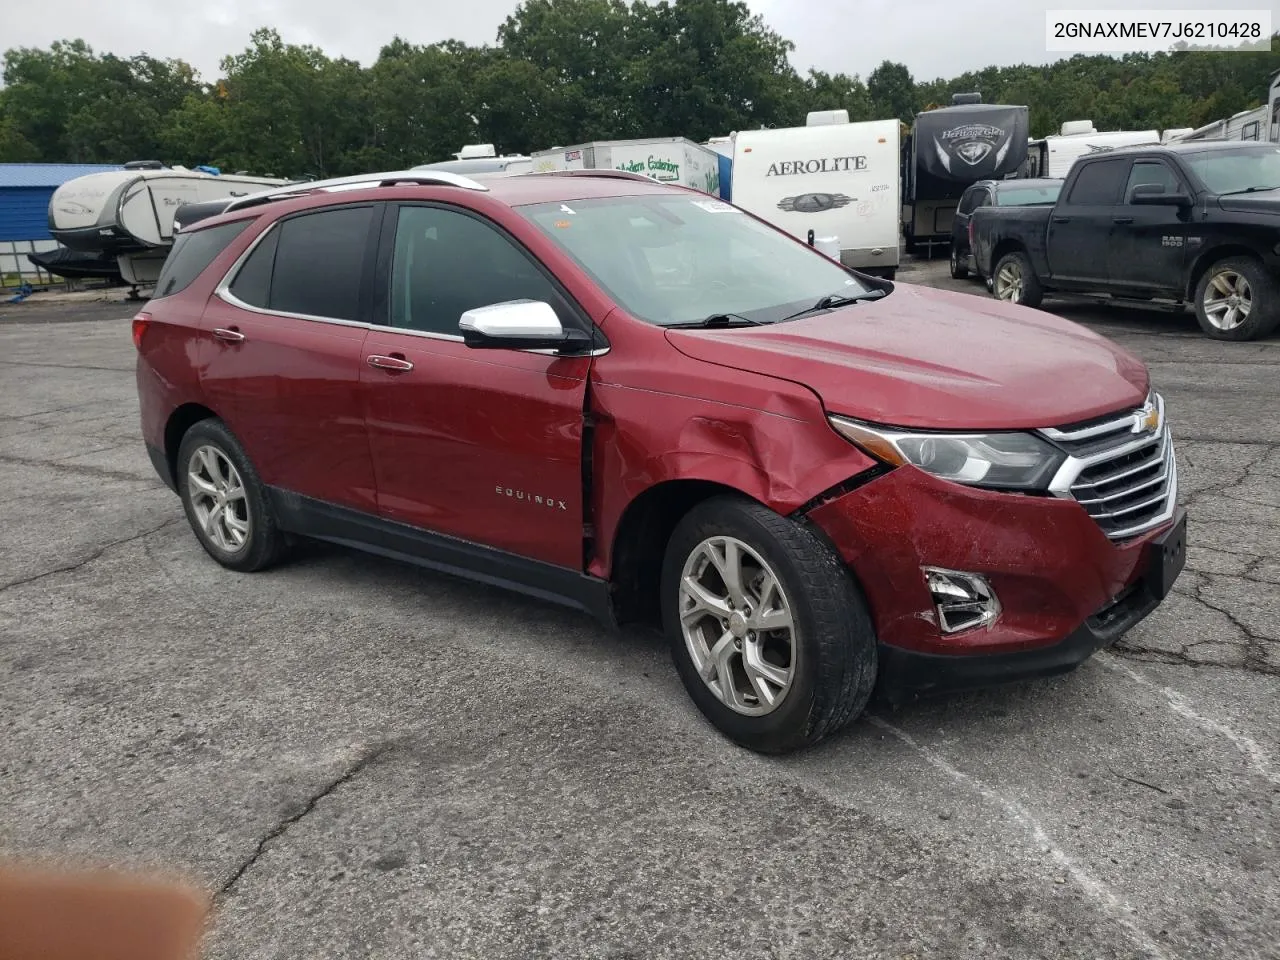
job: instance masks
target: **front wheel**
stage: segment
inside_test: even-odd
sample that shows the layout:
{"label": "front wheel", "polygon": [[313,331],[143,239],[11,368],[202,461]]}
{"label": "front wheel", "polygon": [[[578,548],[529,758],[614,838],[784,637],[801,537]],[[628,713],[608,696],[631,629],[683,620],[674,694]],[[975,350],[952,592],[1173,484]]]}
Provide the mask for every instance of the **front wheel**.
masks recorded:
{"label": "front wheel", "polygon": [[966,279],[969,275],[969,271],[966,263],[961,260],[957,245],[953,243],[950,249],[950,274],[953,279],[960,280]]}
{"label": "front wheel", "polygon": [[1043,300],[1043,290],[1026,254],[1020,251],[1015,251],[1004,255],[997,263],[994,269],[991,282],[991,291],[996,298],[1028,307],[1038,307]]}
{"label": "front wheel", "polygon": [[839,557],[811,531],[753,501],[719,496],[700,504],[681,520],[668,544],[662,574],[663,619],[678,670],[692,699],[707,719],[732,741],[761,753],[785,753],[814,743],[841,728],[864,709],[873,688],[877,666],[875,633],[864,600]]}
{"label": "front wheel", "polygon": [[1219,340],[1240,341],[1257,339],[1269,335],[1280,321],[1280,305],[1278,301],[1276,283],[1260,262],[1248,257],[1231,257],[1214,264],[1208,269],[1197,284],[1195,306],[1197,319],[1203,331],[1211,338]]}

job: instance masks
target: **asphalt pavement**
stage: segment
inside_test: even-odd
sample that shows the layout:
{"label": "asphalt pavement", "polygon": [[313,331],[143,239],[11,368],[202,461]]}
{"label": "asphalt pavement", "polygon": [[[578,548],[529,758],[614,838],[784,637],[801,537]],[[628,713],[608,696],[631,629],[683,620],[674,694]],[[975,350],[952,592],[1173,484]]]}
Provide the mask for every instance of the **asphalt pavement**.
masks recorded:
{"label": "asphalt pavement", "polygon": [[[682,690],[661,639],[641,631],[612,636],[586,618],[506,593],[328,546],[306,546],[290,564],[257,576],[226,572],[200,551],[174,496],[156,479],[140,442],[127,306],[38,303],[0,308],[0,853],[182,871],[214,894],[216,913],[207,944],[208,958],[893,958],[1232,958],[1280,958],[1280,340],[1228,345],[1203,339],[1189,314],[1054,300],[1044,306],[1111,336],[1147,361],[1169,404],[1190,520],[1190,565],[1168,602],[1121,643],[1066,677],[870,714],[814,751],[774,760],[730,746],[701,719]],[[977,284],[950,281],[941,262],[912,265],[899,278],[986,295]]]}

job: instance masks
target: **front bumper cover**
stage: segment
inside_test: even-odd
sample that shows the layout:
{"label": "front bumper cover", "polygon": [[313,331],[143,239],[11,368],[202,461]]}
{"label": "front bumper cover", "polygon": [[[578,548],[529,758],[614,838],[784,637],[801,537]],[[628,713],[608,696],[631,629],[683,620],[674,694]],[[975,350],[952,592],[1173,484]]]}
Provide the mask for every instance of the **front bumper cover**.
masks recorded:
{"label": "front bumper cover", "polygon": [[[997,493],[947,483],[914,468],[902,467],[813,508],[806,514],[840,553],[864,589],[880,643],[880,690],[891,700],[923,693],[979,687],[1066,672],[1116,639],[1156,608],[1181,568],[1181,556],[1169,574],[1152,568],[1158,542],[1183,535],[1185,514],[1180,508],[1168,525],[1127,541],[1112,542],[1078,503],[1065,499]],[[922,570],[925,565],[983,574],[1003,605],[1000,617],[989,626],[950,635],[941,633]]]}

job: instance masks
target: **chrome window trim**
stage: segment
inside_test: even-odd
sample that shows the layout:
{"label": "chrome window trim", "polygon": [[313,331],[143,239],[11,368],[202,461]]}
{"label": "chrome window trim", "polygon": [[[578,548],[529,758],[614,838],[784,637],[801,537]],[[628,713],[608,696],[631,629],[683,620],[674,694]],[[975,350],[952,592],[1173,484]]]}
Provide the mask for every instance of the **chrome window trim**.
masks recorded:
{"label": "chrome window trim", "polygon": [[[239,271],[258,246],[283,221],[277,221],[262,231],[236,259],[215,288],[214,295],[228,304],[242,310],[264,316],[280,317],[342,326],[362,328],[371,331],[383,331],[448,342],[464,342],[465,338],[460,334],[454,335],[330,317],[272,310],[247,303],[230,292],[230,287]],[[561,356],[553,350],[545,349],[512,350],[512,352],[531,353],[550,356]],[[588,356],[597,357],[607,354],[611,348],[606,347],[593,350]]]}

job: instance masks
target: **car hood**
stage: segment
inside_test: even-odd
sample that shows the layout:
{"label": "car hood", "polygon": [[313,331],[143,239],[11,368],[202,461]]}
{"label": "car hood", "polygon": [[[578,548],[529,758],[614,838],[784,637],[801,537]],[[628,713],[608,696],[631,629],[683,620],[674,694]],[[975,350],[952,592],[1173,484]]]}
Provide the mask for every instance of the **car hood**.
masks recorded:
{"label": "car hood", "polygon": [[668,340],[682,353],[702,361],[788,380],[809,387],[818,394],[828,412],[888,425],[937,429],[1021,429],[1071,424],[1142,403],[1150,386],[1145,365],[1117,345],[1083,327],[1042,312],[984,298],[898,283],[890,296],[803,319],[765,327],[710,330],[668,330]]}
{"label": "car hood", "polygon": [[1280,189],[1245,194],[1239,194],[1220,197],[1218,201],[1220,207],[1225,211],[1251,212],[1280,215]]}

